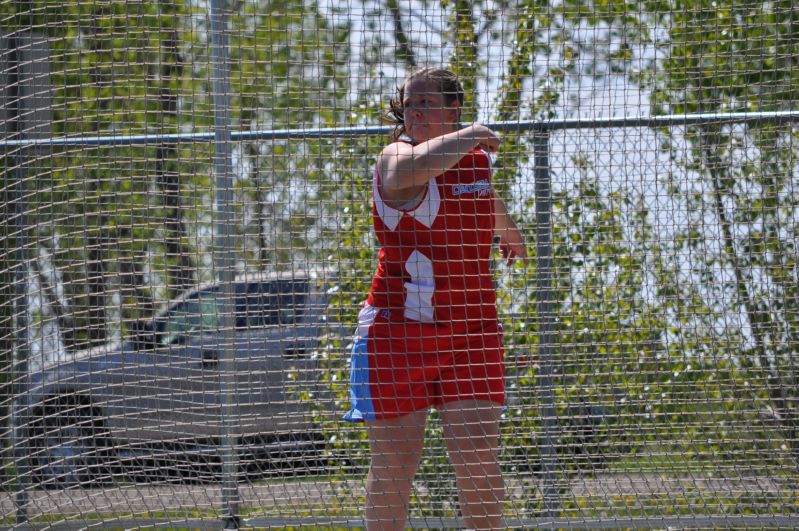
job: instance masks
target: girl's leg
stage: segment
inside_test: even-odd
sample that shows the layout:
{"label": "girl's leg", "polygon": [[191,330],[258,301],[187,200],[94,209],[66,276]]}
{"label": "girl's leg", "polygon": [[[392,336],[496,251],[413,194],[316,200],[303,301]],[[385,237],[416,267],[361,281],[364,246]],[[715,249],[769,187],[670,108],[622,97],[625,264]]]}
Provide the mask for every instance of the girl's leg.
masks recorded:
{"label": "girl's leg", "polygon": [[465,400],[446,404],[440,408],[443,433],[450,457],[456,471],[460,508],[466,527],[470,529],[500,529],[502,525],[502,511],[504,500],[504,485],[498,461],[499,423],[502,407],[489,401]]}
{"label": "girl's leg", "polygon": [[425,427],[428,411],[421,411],[397,418],[367,422],[368,433],[371,451],[371,462],[366,485],[365,523],[368,530],[403,530],[405,525],[412,484],[423,451]]}

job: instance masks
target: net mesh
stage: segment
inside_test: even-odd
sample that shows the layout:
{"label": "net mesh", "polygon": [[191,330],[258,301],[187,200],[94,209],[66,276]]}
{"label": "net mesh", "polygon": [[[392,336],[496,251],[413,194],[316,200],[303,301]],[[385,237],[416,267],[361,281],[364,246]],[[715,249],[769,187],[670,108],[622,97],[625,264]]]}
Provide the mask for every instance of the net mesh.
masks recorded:
{"label": "net mesh", "polygon": [[[4,523],[88,526],[100,521],[121,526],[229,526],[361,526],[370,454],[366,428],[341,420],[350,405],[350,354],[358,313],[372,281],[379,249],[372,230],[372,171],[389,136],[378,120],[406,72],[417,65],[441,65],[456,71],[467,89],[462,121],[483,121],[501,132],[502,144],[493,158],[494,186],[525,235],[532,261],[506,266],[495,251],[492,261],[505,344],[506,388],[499,459],[505,483],[504,517],[507,526],[619,527],[797,526],[799,286],[797,259],[797,11],[790,1],[638,2],[436,1],[112,1],[0,3],[2,174],[0,275],[0,376],[3,391],[0,502]],[[410,495],[409,524],[416,527],[460,526],[461,506],[437,411],[425,427],[426,443]]]}

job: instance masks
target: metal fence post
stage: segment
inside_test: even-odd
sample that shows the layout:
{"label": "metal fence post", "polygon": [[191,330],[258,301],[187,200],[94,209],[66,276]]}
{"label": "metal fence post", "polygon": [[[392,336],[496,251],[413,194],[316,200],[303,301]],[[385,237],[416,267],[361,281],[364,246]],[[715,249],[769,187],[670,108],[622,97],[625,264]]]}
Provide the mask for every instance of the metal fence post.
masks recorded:
{"label": "metal fence post", "polygon": [[224,529],[238,529],[240,521],[239,511],[240,497],[238,486],[238,432],[235,393],[235,359],[233,261],[233,198],[230,108],[230,82],[227,31],[224,10],[225,0],[211,0],[210,5],[210,32],[214,95],[214,126],[216,193],[216,206],[214,263],[221,286],[221,336],[223,343],[221,351],[219,380],[221,397],[222,459],[222,492]]}
{"label": "metal fence post", "polygon": [[10,221],[14,240],[13,281],[15,290],[13,303],[14,349],[11,362],[11,423],[10,427],[12,454],[16,478],[16,521],[19,525],[28,521],[28,490],[30,486],[30,457],[29,419],[24,412],[28,409],[19,403],[28,389],[30,347],[28,317],[29,310],[28,275],[28,209],[26,184],[33,147],[28,142],[50,137],[52,133],[52,117],[49,48],[46,36],[26,30],[13,32],[0,37],[0,126],[0,135],[4,140],[22,142],[17,146],[3,146],[2,155],[11,161],[7,166],[10,170],[3,183],[8,188],[13,206],[13,214]]}
{"label": "metal fence post", "polygon": [[[15,340],[15,353],[12,360],[11,387],[14,400],[11,407],[15,407],[16,398],[25,392],[28,372],[27,277],[26,249],[27,211],[25,203],[25,172],[23,158],[19,153],[23,148],[3,154],[12,158],[13,175],[14,229],[17,234],[15,248],[14,279],[15,295],[13,305]],[[7,64],[3,103],[5,110],[4,124],[6,138],[16,138],[25,128],[20,126],[21,86],[19,42],[15,35],[4,38]],[[18,414],[12,414],[12,422],[20,423],[20,426],[11,425],[14,466],[16,471],[16,521],[18,525],[28,521],[27,507],[28,503],[28,438],[21,435],[27,432],[28,419],[20,419]]]}
{"label": "metal fence post", "polygon": [[551,176],[549,164],[550,130],[543,128],[536,128],[533,135],[534,157],[536,256],[536,305],[539,323],[538,331],[539,343],[539,384],[541,396],[542,433],[540,452],[543,469],[543,483],[544,517],[555,518],[559,510],[558,466],[557,453],[558,435],[557,414],[555,404],[555,355],[554,350],[556,319],[553,280],[551,204]]}

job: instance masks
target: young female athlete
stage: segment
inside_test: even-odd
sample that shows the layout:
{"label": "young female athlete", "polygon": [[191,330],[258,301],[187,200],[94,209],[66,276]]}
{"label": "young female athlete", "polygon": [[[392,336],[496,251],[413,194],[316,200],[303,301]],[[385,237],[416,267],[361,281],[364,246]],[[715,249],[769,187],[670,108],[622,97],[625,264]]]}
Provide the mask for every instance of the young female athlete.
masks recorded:
{"label": "young female athlete", "polygon": [[423,451],[425,425],[430,407],[438,408],[448,453],[456,472],[460,512],[468,529],[493,529],[501,527],[504,487],[497,459],[500,415],[504,397],[503,333],[497,317],[496,298],[489,266],[494,237],[505,260],[528,259],[524,243],[502,200],[493,194],[489,153],[496,151],[501,140],[490,128],[477,124],[461,127],[459,121],[465,93],[456,75],[444,69],[426,68],[412,71],[399,88],[399,99],[392,100],[387,117],[395,123],[394,141],[383,149],[377,160],[373,184],[373,224],[381,248],[370,292],[361,312],[352,354],[351,379],[352,408],[345,419],[366,422],[372,459],[366,485],[365,521],[368,529],[404,529],[413,479]]}

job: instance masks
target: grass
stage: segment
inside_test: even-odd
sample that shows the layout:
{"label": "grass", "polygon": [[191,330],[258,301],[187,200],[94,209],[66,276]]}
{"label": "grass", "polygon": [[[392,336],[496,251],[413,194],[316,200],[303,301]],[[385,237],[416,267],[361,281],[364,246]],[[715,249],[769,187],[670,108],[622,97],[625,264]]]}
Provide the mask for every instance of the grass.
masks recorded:
{"label": "grass", "polygon": [[[621,455],[609,461],[609,466],[592,474],[575,473],[560,478],[559,519],[612,521],[616,519],[718,516],[745,516],[749,515],[799,517],[799,476],[795,467],[780,466],[780,460],[757,463],[743,455],[737,463],[705,451],[685,451],[685,443],[650,443],[634,454]],[[285,499],[264,496],[242,504],[241,516],[244,521],[278,519],[303,524],[284,529],[344,529],[348,527],[305,525],[312,518],[329,523],[331,519],[356,520],[361,517],[362,492],[354,487],[360,478],[335,475],[327,477],[292,477],[279,481],[269,479],[254,486],[294,486],[293,496]],[[186,507],[173,510],[132,513],[128,511],[88,512],[68,514],[65,507],[61,513],[36,516],[29,522],[34,526],[83,523],[103,522],[103,529],[116,529],[113,522],[126,520],[166,522],[173,530],[218,528],[222,517],[219,509]],[[506,504],[506,518],[521,520],[539,517],[544,511],[540,476],[519,474],[508,478],[510,496]],[[415,489],[411,517],[449,518],[453,516],[452,491]],[[315,503],[302,503],[304,484],[314,489]],[[330,503],[319,503],[319,491],[330,491]],[[117,487],[123,489],[146,489],[146,486],[129,484]],[[4,519],[5,525],[14,526],[12,514]],[[74,496],[85,498],[79,489]],[[70,490],[58,495],[70,495]]]}

